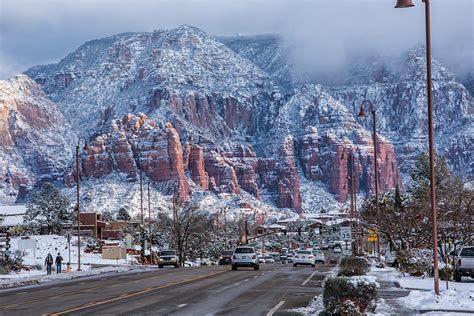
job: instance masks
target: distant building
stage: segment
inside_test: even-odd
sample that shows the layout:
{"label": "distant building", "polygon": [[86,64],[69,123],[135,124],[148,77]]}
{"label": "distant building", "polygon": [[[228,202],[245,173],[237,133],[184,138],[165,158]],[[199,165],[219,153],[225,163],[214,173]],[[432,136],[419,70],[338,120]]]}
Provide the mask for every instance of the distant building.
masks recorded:
{"label": "distant building", "polygon": [[26,205],[22,204],[17,205],[0,205],[0,230],[7,230],[12,227],[23,224],[24,216],[26,212]]}

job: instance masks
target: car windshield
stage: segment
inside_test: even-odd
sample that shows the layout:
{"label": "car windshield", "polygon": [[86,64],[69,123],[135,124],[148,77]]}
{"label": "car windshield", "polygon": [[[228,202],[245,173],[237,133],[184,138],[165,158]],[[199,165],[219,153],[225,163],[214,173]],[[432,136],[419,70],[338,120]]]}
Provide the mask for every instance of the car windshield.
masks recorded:
{"label": "car windshield", "polygon": [[304,255],[311,254],[311,251],[299,251],[296,253]]}
{"label": "car windshield", "polygon": [[254,253],[254,249],[252,248],[236,248],[235,253]]}
{"label": "car windshield", "polygon": [[222,255],[231,255],[234,253],[231,251],[224,251],[223,250]]}
{"label": "car windshield", "polygon": [[162,251],[160,255],[163,256],[172,256],[176,255],[176,252],[174,251]]}
{"label": "car windshield", "polygon": [[273,259],[273,257],[271,256],[265,256],[265,259]]}
{"label": "car windshield", "polygon": [[467,257],[474,257],[474,248],[470,247],[472,248],[463,248],[460,254],[460,256]]}

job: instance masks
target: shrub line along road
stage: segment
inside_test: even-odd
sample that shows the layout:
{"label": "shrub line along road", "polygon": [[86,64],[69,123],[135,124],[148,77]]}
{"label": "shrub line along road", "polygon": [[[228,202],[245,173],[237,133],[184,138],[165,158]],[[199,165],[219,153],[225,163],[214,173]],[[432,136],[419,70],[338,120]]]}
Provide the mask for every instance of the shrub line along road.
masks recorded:
{"label": "shrub line along road", "polygon": [[294,267],[290,265],[273,264],[275,265],[261,265],[259,270],[241,268],[237,271],[231,271],[230,266],[219,266],[176,269],[160,269],[156,271],[122,275],[114,275],[86,281],[80,279],[73,282],[52,284],[31,288],[20,288],[3,293],[0,290],[0,315],[61,315],[70,314],[79,315],[102,314],[151,314],[202,315],[211,314],[224,315],[288,315],[287,309],[306,306],[315,295],[322,293],[321,283],[329,271],[336,264],[317,265],[315,269],[308,267]]}
{"label": "shrub line along road", "polygon": [[[143,314],[158,315],[295,315],[287,309],[307,306],[312,299],[323,292],[322,282],[330,270],[336,266],[336,259],[332,264],[318,265],[314,268],[279,264],[261,265],[258,271],[248,268],[241,268],[237,271],[231,271],[230,266],[220,266],[185,268],[176,269],[168,268],[147,272],[108,275],[86,280],[80,279],[63,283],[54,283],[40,286],[21,288],[0,292],[0,315],[78,315],[109,314],[138,315]],[[380,289],[381,297],[391,299],[407,295],[407,291],[396,289]]]}

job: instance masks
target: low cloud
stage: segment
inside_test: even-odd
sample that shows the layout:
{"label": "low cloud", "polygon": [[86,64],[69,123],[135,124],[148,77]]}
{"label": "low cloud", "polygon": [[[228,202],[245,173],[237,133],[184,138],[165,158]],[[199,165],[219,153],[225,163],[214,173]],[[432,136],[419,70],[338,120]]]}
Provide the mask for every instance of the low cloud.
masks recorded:
{"label": "low cloud", "polygon": [[[422,0],[414,0],[415,8],[407,9],[393,9],[395,0],[322,0],[292,1],[264,0],[255,1],[245,0],[206,0],[196,1],[170,0],[166,1],[134,0],[119,1],[101,0],[66,1],[62,0],[17,0],[1,2],[0,7],[0,79],[5,79],[31,66],[61,59],[86,41],[128,31],[151,31],[155,29],[176,27],[183,24],[194,25],[211,34],[220,35],[274,33],[281,34],[290,49],[290,59],[298,73],[305,76],[335,72],[344,67],[356,56],[375,54],[389,58],[424,42],[424,10]],[[457,73],[473,71],[474,29],[472,18],[473,0],[439,0],[432,2],[432,31],[433,55]]]}

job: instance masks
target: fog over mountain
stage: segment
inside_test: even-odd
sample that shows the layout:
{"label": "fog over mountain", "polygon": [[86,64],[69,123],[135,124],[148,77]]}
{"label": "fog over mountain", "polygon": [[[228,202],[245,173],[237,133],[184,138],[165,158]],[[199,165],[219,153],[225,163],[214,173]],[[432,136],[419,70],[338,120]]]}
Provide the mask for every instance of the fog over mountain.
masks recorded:
{"label": "fog over mountain", "polygon": [[[113,1],[109,0],[72,2],[55,0],[15,0],[0,3],[0,79],[6,79],[34,65],[58,61],[85,41],[123,32],[138,31],[150,31],[163,28],[169,29],[184,24],[196,26],[210,34],[223,35],[274,33],[282,36],[287,48],[294,75],[298,81],[325,82],[328,78],[342,80],[333,74],[338,74],[360,58],[376,55],[385,60],[391,61],[414,47],[424,43],[424,10],[422,2],[415,0],[415,9],[394,9],[394,0],[377,1],[373,0],[350,1],[344,0],[292,1],[195,0],[160,1],[134,0]],[[474,71],[473,58],[474,45],[473,2],[469,0],[432,0],[432,29],[433,55],[455,72],[456,76],[463,77]]]}

